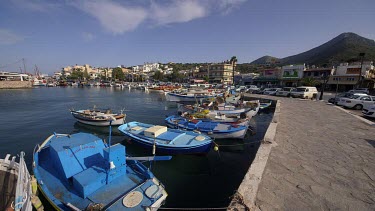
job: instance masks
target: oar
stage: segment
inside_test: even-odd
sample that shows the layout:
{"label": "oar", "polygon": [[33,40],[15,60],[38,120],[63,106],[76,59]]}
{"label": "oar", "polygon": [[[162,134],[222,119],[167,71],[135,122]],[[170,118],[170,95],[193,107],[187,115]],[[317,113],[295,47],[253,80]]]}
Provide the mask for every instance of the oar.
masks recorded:
{"label": "oar", "polygon": [[150,156],[148,157],[126,157],[126,160],[134,160],[149,161],[158,161],[171,160],[172,158],[172,156]]}

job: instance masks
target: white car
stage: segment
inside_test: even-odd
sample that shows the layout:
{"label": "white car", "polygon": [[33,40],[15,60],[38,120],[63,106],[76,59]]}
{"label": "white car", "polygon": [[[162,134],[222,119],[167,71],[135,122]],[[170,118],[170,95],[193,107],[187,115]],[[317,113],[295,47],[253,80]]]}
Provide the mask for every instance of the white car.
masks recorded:
{"label": "white car", "polygon": [[375,118],[375,104],[370,106],[369,106],[363,109],[362,112],[364,116],[369,117]]}
{"label": "white car", "polygon": [[281,88],[271,88],[267,90],[264,90],[263,94],[268,95],[276,95],[277,92],[281,90]]}
{"label": "white car", "polygon": [[279,90],[276,94],[276,96],[281,96],[290,97],[291,93],[292,92],[296,90],[296,88],[292,87],[285,87],[283,88],[281,89],[283,90]]}
{"label": "white car", "polygon": [[300,86],[302,87],[297,87],[295,91],[291,92],[291,96],[293,97],[307,99],[312,99],[317,97],[317,92],[318,94],[316,87]]}
{"label": "white car", "polygon": [[361,110],[375,104],[375,96],[361,95],[358,94],[354,95],[349,98],[342,98],[339,103],[339,105],[341,105],[346,108],[353,108],[359,110]]}
{"label": "white car", "polygon": [[347,91],[350,93],[362,93],[369,94],[369,92],[368,88],[359,88],[351,90]]}

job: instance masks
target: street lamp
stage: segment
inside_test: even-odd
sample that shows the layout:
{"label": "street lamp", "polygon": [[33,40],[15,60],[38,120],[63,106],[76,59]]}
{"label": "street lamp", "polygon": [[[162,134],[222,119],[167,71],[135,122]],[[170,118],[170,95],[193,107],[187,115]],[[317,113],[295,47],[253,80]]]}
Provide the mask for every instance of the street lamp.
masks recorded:
{"label": "street lamp", "polygon": [[321,88],[321,93],[319,99],[320,100],[324,99],[323,98],[323,96],[324,90],[329,78],[328,74],[325,72],[321,75],[321,78],[323,81]]}

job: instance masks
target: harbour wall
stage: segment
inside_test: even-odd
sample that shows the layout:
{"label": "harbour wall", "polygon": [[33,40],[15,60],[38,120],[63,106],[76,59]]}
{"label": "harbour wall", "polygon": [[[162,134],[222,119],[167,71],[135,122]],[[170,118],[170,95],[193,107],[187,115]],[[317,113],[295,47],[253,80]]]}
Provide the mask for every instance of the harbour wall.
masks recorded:
{"label": "harbour wall", "polygon": [[255,203],[256,197],[258,190],[259,185],[261,181],[272,147],[277,146],[275,139],[276,131],[279,120],[280,112],[280,102],[278,99],[276,102],[274,114],[273,118],[267,130],[255,157],[251,165],[233,198],[227,210],[245,210],[249,209],[252,210],[256,210]]}
{"label": "harbour wall", "polygon": [[16,89],[31,88],[32,86],[32,85],[31,81],[0,81],[0,89]]}

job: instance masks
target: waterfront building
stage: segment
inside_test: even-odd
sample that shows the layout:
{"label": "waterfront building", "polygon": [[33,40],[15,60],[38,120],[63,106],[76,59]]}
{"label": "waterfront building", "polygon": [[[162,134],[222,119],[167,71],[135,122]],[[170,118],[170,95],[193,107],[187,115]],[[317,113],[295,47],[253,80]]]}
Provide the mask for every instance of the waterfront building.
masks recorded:
{"label": "waterfront building", "polygon": [[314,79],[317,83],[317,87],[321,87],[322,84],[326,84],[326,86],[329,86],[327,83],[330,77],[334,74],[335,70],[332,66],[332,68],[321,68],[313,66],[312,67],[307,69],[303,72],[303,78],[310,78]]}
{"label": "waterfront building", "polygon": [[375,69],[372,61],[364,61],[363,63],[359,62],[349,63],[341,63],[336,69],[335,73],[329,78],[328,83],[332,88],[336,89],[336,85],[340,91],[347,91],[355,88],[359,86],[371,89],[374,89],[375,75]]}
{"label": "waterfront building", "polygon": [[259,77],[259,74],[257,73],[249,73],[245,74],[235,74],[234,81],[236,85],[247,85],[254,84],[254,80]]}
{"label": "waterfront building", "polygon": [[282,86],[293,87],[299,86],[301,84],[301,80],[303,77],[303,73],[306,69],[306,68],[305,64],[301,64],[297,65],[287,65],[282,67],[281,84]]}
{"label": "waterfront building", "polygon": [[280,84],[281,76],[281,72],[282,72],[281,68],[275,68],[271,69],[266,69],[260,70],[260,72],[259,76],[254,78],[253,81],[253,83],[259,87],[270,87],[279,86]]}
{"label": "waterfront building", "polygon": [[232,64],[225,62],[221,63],[208,64],[204,65],[199,68],[199,72],[196,73],[198,79],[203,79],[208,78],[208,82],[210,83],[227,84],[232,84],[233,74],[233,68]]}

